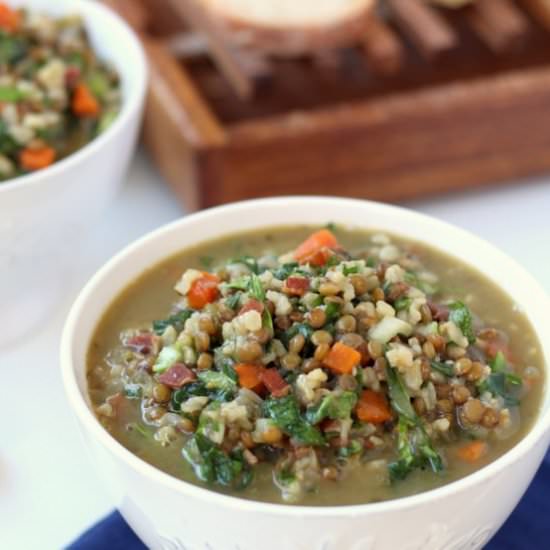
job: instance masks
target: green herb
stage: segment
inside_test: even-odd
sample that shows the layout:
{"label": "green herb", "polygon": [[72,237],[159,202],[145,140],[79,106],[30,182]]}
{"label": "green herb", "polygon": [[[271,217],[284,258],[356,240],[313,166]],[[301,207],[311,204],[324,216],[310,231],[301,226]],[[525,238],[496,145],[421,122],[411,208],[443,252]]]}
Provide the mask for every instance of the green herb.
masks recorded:
{"label": "green herb", "polygon": [[130,399],[136,399],[141,398],[142,394],[142,387],[138,384],[126,384],[124,388],[124,392],[127,398]]}
{"label": "green herb", "polygon": [[523,380],[520,376],[510,373],[506,373],[506,379],[509,384],[513,385],[520,386],[523,384]]}
{"label": "green herb", "polygon": [[249,280],[248,289],[250,296],[263,303],[265,300],[265,291],[259,278],[255,273],[252,273]]}
{"label": "green herb", "polygon": [[223,373],[230,378],[236,382],[237,382],[238,378],[234,368],[235,361],[230,357],[226,356],[223,350],[223,346],[214,349],[214,363],[217,370]]}
{"label": "green herb", "polygon": [[398,459],[388,465],[391,481],[402,480],[406,478],[414,469],[429,467],[436,473],[442,471],[444,467],[441,457],[433,447],[431,442],[424,429],[418,425],[412,425],[405,417],[401,416],[398,425],[398,441],[397,445]]}
{"label": "green herb", "polygon": [[325,312],[326,318],[326,322],[328,323],[334,320],[339,316],[341,307],[338,303],[334,302],[330,302],[326,305]]}
{"label": "green herb", "polygon": [[235,487],[238,490],[243,490],[247,488],[252,482],[254,478],[254,472],[252,468],[244,458],[243,450],[234,450],[232,455],[236,457],[241,461],[244,466],[241,472]]}
{"label": "green herb", "polygon": [[272,317],[268,309],[266,308],[265,308],[262,313],[262,326],[270,332],[270,334],[273,334],[274,330],[273,322]]}
{"label": "green herb", "polygon": [[410,422],[414,424],[418,422],[418,418],[414,410],[410,401],[410,398],[400,377],[396,370],[388,366],[386,369],[386,375],[390,399],[390,402],[395,412],[404,417]]}
{"label": "green herb", "polygon": [[170,408],[173,412],[181,412],[181,404],[188,400],[190,397],[201,396],[208,396],[208,391],[204,383],[200,382],[192,382],[173,392],[171,397]]}
{"label": "green herb", "polygon": [[156,334],[162,335],[168,326],[173,326],[177,332],[181,332],[183,329],[186,321],[190,318],[193,313],[193,309],[186,308],[171,316],[166,319],[153,321],[153,329]]}
{"label": "green herb", "polygon": [[153,367],[153,372],[157,373],[161,373],[167,370],[176,363],[182,359],[182,351],[180,346],[177,342],[176,344],[169,346],[163,347],[159,354]]}
{"label": "green herb", "polygon": [[347,276],[351,274],[355,274],[359,272],[359,267],[358,265],[354,265],[350,266],[344,265],[343,268],[343,273],[346,277]]}
{"label": "green herb", "polygon": [[25,99],[26,95],[20,90],[13,86],[0,86],[0,102],[6,102],[13,103],[18,102]]}
{"label": "green herb", "polygon": [[310,308],[312,309],[321,306],[323,303],[323,297],[320,295],[316,295],[316,297],[310,301]]}
{"label": "green herb", "polygon": [[306,419],[312,424],[317,424],[326,418],[337,419],[344,419],[349,418],[353,409],[357,402],[357,395],[353,392],[349,391],[345,391],[340,394],[329,393],[318,405],[309,408],[306,412]]}
{"label": "green herb", "polygon": [[293,473],[288,469],[284,468],[277,472],[276,472],[275,476],[280,485],[287,486],[291,484],[296,481],[296,477],[294,473]]}
{"label": "green herb", "polygon": [[214,350],[214,362],[217,370],[211,370],[203,371],[198,374],[199,379],[204,385],[208,396],[215,401],[227,401],[234,397],[237,387],[238,377],[233,366],[234,363],[232,359],[224,355],[221,347]]}
{"label": "green herb", "polygon": [[226,297],[225,302],[226,306],[234,310],[239,306],[240,302],[241,295],[240,291],[230,295]]}
{"label": "green herb", "polygon": [[298,403],[294,395],[291,394],[282,398],[272,398],[264,401],[264,412],[266,416],[272,419],[279,428],[302,444],[318,446],[325,444],[325,440],[320,431],[301,416]]}
{"label": "green herb", "polygon": [[207,483],[231,487],[235,489],[243,489],[249,485],[252,480],[252,471],[240,452],[227,453],[202,434],[195,433],[186,443],[182,450],[183,457],[188,461],[198,479]]}
{"label": "green herb", "polygon": [[221,364],[220,369],[221,373],[231,380],[236,384],[238,383],[238,376],[234,368],[234,361],[229,358]]}
{"label": "green herb", "polygon": [[86,64],[85,59],[83,54],[75,51],[68,54],[65,58],[66,64],[75,66],[81,70],[81,71],[85,71]]}
{"label": "green herb", "polygon": [[435,361],[431,361],[431,368],[447,377],[453,377],[455,374],[454,366],[452,364]]}
{"label": "green herb", "polygon": [[399,298],[393,303],[393,307],[397,310],[396,311],[408,310],[409,309],[412,302],[412,299],[408,297],[403,296]]}
{"label": "green herb", "polygon": [[340,259],[337,255],[331,255],[328,259],[325,265],[327,267],[334,267],[340,264],[341,260]]}
{"label": "green herb", "polygon": [[93,95],[97,98],[104,101],[111,88],[111,85],[108,78],[104,72],[97,70],[92,70],[88,75],[86,80],[89,87]]}
{"label": "green herb", "polygon": [[201,382],[203,382],[207,391],[216,390],[226,393],[232,393],[236,391],[236,387],[237,385],[236,380],[233,376],[235,370],[229,371],[230,367],[224,365],[225,372],[221,372],[210,370],[202,371],[198,373],[198,377]]}
{"label": "green herb", "polygon": [[228,288],[237,290],[246,291],[249,289],[250,281],[248,276],[244,276],[234,280],[229,283],[226,283],[227,287]]}
{"label": "green herb", "polygon": [[337,226],[334,222],[328,222],[325,226],[325,228],[332,232],[333,232],[337,231],[338,227]]}
{"label": "green herb", "polygon": [[473,322],[471,312],[465,304],[459,301],[456,301],[449,305],[449,320],[451,321],[460,328],[463,334],[468,340],[470,344],[475,343],[476,337],[473,328]]}
{"label": "green herb", "polygon": [[7,65],[14,63],[25,57],[27,49],[26,43],[22,40],[0,31],[0,64]]}
{"label": "green herb", "polygon": [[241,264],[246,266],[252,273],[257,274],[259,273],[259,268],[257,260],[254,257],[247,255],[238,258],[234,258],[228,261],[229,264]]}
{"label": "green herb", "polygon": [[[336,266],[340,264],[342,260],[338,255],[332,254],[327,260],[325,264],[321,266],[310,266],[310,268],[315,275],[320,276],[325,276],[329,269]],[[311,273],[308,274],[311,275]]]}
{"label": "green herb", "polygon": [[288,330],[284,332],[281,338],[283,342],[287,347],[291,339],[298,334],[302,334],[307,342],[309,340],[314,331],[314,330],[311,326],[305,323],[294,323]]}
{"label": "green herb", "polygon": [[364,371],[364,369],[357,369],[357,371],[355,375],[355,379],[357,383],[357,385],[355,390],[356,394],[360,395],[365,384],[366,375]]}
{"label": "green herb", "polygon": [[493,360],[489,362],[492,373],[482,382],[478,386],[480,392],[488,391],[494,395],[502,397],[507,406],[516,406],[519,404],[518,391],[523,382],[519,376],[511,372],[509,366],[503,353],[499,351]]}
{"label": "green herb", "polygon": [[519,403],[519,399],[514,394],[513,388],[510,388],[510,384],[505,373],[491,373],[487,379],[486,379],[478,386],[480,393],[487,391],[496,396],[501,396],[507,406],[517,406]]}
{"label": "green herb", "polygon": [[493,372],[504,372],[508,369],[508,365],[505,356],[500,350],[493,359],[489,363],[490,367]]}
{"label": "green herb", "polygon": [[36,135],[43,140],[48,141],[53,143],[63,140],[67,133],[67,129],[65,121],[61,120],[57,124],[41,128],[36,129]]}
{"label": "green herb", "polygon": [[290,262],[284,264],[272,272],[274,277],[280,280],[284,280],[294,273],[299,269],[299,264],[296,262]]}
{"label": "green herb", "polygon": [[397,446],[398,460],[388,465],[391,481],[404,479],[412,470],[428,466],[435,472],[443,471],[443,462],[440,456],[434,448],[421,420],[412,407],[409,396],[399,374],[390,367],[386,367],[386,373],[391,405],[399,415],[398,430],[398,442]]}
{"label": "green herb", "polygon": [[371,268],[375,268],[377,264],[376,260],[374,257],[370,256],[366,258],[366,266]]}
{"label": "green herb", "polygon": [[296,370],[291,370],[283,374],[284,379],[289,385],[293,385],[296,381],[299,375],[298,369],[294,369]]}
{"label": "green herb", "polygon": [[440,455],[434,448],[428,436],[424,430],[417,426],[416,431],[416,441],[417,449],[419,453],[421,461],[421,469],[426,463],[429,465],[433,472],[437,473],[443,471],[444,467],[443,461]]}
{"label": "green herb", "polygon": [[9,132],[9,128],[7,123],[2,119],[0,119],[0,153],[4,154],[8,154],[12,153],[17,150],[19,146],[12,137]]}
{"label": "green herb", "polygon": [[391,480],[403,480],[415,467],[416,458],[414,450],[409,439],[409,425],[405,419],[401,417],[398,423],[398,437],[397,444],[398,460],[389,464],[388,468],[389,470]]}
{"label": "green herb", "polygon": [[339,449],[338,454],[340,457],[345,458],[360,453],[363,449],[363,447],[359,441],[355,440],[350,440],[348,447],[343,447]]}

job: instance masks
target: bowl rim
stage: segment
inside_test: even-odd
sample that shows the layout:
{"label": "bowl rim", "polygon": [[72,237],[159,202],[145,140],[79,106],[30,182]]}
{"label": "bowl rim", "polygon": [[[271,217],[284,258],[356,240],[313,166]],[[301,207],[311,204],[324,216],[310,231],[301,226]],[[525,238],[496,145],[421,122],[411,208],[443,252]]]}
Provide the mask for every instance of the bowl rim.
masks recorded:
{"label": "bowl rim", "polygon": [[[22,188],[30,187],[38,184],[42,184],[45,177],[55,178],[66,169],[73,167],[86,157],[91,156],[99,149],[105,145],[127,126],[128,122],[140,109],[147,89],[148,75],[148,67],[144,50],[138,38],[127,22],[112,9],[101,3],[89,0],[77,0],[74,11],[82,15],[85,28],[89,25],[89,19],[109,20],[113,26],[117,26],[120,32],[131,46],[128,52],[128,56],[137,70],[139,86],[128,87],[127,95],[122,102],[120,112],[113,122],[104,132],[87,143],[79,149],[44,169],[11,178],[0,183],[0,195]],[[123,72],[119,70],[121,81],[125,79]]]}
{"label": "bowl rim", "polygon": [[[314,517],[347,517],[403,510],[430,502],[441,500],[491,479],[532,450],[550,429],[550,406],[546,412],[541,408],[535,421],[527,434],[515,445],[497,459],[478,470],[462,478],[414,495],[378,502],[348,505],[315,506],[280,504],[251,500],[221,493],[175,478],[141,459],[128,450],[105,430],[87,404],[78,384],[75,365],[72,360],[77,325],[87,303],[92,299],[97,287],[105,283],[112,271],[145,246],[178,231],[190,224],[200,224],[234,210],[261,207],[284,208],[290,201],[322,204],[338,202],[343,205],[361,205],[365,208],[376,208],[398,216],[406,215],[452,231],[456,236],[465,238],[489,249],[494,256],[511,266],[530,282],[530,288],[547,306],[550,313],[550,297],[529,272],[513,259],[490,243],[470,232],[434,217],[405,208],[373,201],[325,196],[293,196],[246,200],[219,206],[194,213],[164,225],[129,244],[103,265],[92,277],[81,291],[70,310],[63,329],[60,350],[60,360],[63,386],[70,405],[83,427],[108,451],[137,474],[189,498],[197,498],[207,504],[237,508],[242,511],[261,512],[283,516]],[[545,353],[543,344],[543,358],[546,369],[542,400],[543,404],[548,398],[550,387],[548,381],[550,361],[550,353]],[[124,289],[119,287],[112,295],[111,302]],[[535,332],[540,340],[540,330],[533,325]],[[135,273],[134,278],[142,274],[143,270]],[[276,226],[268,223],[265,227]]]}

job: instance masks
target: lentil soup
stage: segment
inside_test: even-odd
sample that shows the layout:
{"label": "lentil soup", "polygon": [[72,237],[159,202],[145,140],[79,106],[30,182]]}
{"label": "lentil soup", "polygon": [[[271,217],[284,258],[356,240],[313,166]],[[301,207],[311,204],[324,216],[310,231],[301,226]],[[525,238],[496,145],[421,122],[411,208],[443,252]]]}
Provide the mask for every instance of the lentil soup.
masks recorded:
{"label": "lentil soup", "polygon": [[515,445],[531,427],[539,411],[544,380],[542,356],[534,331],[510,298],[476,270],[426,245],[393,236],[341,228],[285,227],[235,235],[192,248],[149,269],[116,299],[98,325],[88,352],[88,388],[97,417],[111,435],[140,458],[182,480],[235,496],[269,502],[314,505],[346,505],[386,500],[419,493],[459,479],[491,462]]}

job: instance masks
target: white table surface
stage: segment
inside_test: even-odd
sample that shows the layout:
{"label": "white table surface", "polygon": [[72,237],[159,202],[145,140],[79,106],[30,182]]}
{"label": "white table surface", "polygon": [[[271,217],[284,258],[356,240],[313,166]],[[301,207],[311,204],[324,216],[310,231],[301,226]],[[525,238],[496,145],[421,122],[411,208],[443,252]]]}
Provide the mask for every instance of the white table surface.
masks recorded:
{"label": "white table surface", "polygon": [[[56,549],[64,546],[112,509],[109,497],[91,465],[64,396],[58,367],[58,344],[64,318],[79,289],[97,268],[123,246],[149,231],[184,214],[145,154],[141,151],[135,159],[122,192],[85,246],[85,252],[68,284],[64,299],[45,326],[22,344],[0,351],[1,382],[0,387],[0,548],[13,550]],[[512,186],[409,203],[408,206],[466,228],[489,240],[522,263],[550,291],[550,178]]]}

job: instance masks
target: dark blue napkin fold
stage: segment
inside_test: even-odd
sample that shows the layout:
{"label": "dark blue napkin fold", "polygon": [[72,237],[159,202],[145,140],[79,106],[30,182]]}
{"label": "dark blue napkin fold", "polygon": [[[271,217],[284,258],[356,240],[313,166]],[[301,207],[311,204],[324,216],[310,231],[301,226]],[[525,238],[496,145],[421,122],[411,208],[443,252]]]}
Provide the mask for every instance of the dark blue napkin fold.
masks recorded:
{"label": "dark blue napkin fold", "polygon": [[[550,541],[550,454],[548,454],[538,471],[536,476],[523,498],[512,514],[490,542],[486,545],[485,550],[528,550],[542,548]],[[107,548],[111,550],[142,550],[146,548],[131,530],[120,514],[115,511],[90,529],[68,547],[68,550],[103,550]]]}

